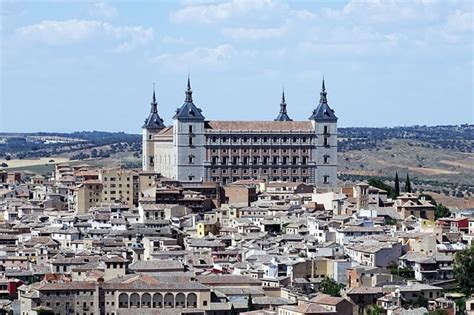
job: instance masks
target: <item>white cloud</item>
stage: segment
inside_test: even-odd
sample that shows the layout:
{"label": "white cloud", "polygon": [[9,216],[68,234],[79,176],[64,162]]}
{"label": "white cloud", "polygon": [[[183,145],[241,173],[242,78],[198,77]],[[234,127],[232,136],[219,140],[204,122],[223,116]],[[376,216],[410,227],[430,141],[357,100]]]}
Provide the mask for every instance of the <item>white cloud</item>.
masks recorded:
{"label": "white cloud", "polygon": [[99,17],[108,18],[113,18],[118,16],[118,12],[117,8],[116,8],[110,4],[105,2],[97,2],[92,4],[91,8],[89,11],[91,15]]}
{"label": "white cloud", "polygon": [[333,29],[322,35],[315,34],[316,36],[311,40],[302,41],[297,48],[301,53],[317,53],[330,54],[334,53],[353,54],[365,54],[369,52],[379,53],[382,51],[392,51],[392,49],[397,47],[402,40],[406,38],[400,34],[392,33],[385,34],[355,27],[349,28],[342,27],[340,28]]}
{"label": "white cloud", "polygon": [[255,13],[258,11],[267,10],[276,6],[275,2],[271,0],[232,0],[232,1],[221,3],[202,4],[194,5],[188,5],[170,15],[171,21],[175,23],[188,23],[186,22],[211,23],[226,20],[232,17],[250,13]]}
{"label": "white cloud", "polygon": [[235,28],[228,28],[223,30],[223,34],[232,37],[233,39],[256,40],[269,39],[282,37],[288,33],[288,30],[286,26],[279,26],[281,27],[269,28],[247,28],[243,27]]}
{"label": "white cloud", "polygon": [[177,44],[175,45],[189,44],[189,41],[188,41],[182,37],[168,36],[169,35],[165,36],[161,39],[164,44]]}
{"label": "white cloud", "polygon": [[432,20],[439,16],[441,12],[439,3],[431,0],[367,0],[363,1],[357,0],[350,0],[342,9],[332,9],[326,8],[322,9],[323,16],[331,18],[337,18],[344,19],[351,18],[358,22],[363,24],[376,23],[385,23],[398,22],[402,20]]}
{"label": "white cloud", "polygon": [[315,18],[316,18],[317,15],[314,13],[308,10],[293,10],[290,12],[290,16],[293,16],[301,20],[311,20]]}
{"label": "white cloud", "polygon": [[453,32],[466,32],[474,30],[474,18],[472,10],[460,11],[462,10],[456,10],[455,12],[447,17],[447,22],[446,26],[448,31]]}
{"label": "white cloud", "polygon": [[153,39],[153,29],[140,26],[115,26],[110,23],[92,20],[69,20],[61,21],[47,20],[39,23],[22,27],[17,29],[16,33],[19,38],[26,41],[36,41],[54,45],[60,45],[81,43],[90,40],[97,39],[101,40],[108,39],[119,42],[118,51],[122,51],[131,49],[135,46],[145,44]]}
{"label": "white cloud", "polygon": [[191,65],[198,65],[217,66],[225,64],[235,53],[235,50],[231,44],[223,44],[213,48],[201,47],[197,47],[189,51],[182,53],[168,53],[159,55],[151,59],[151,62],[160,64],[180,69],[184,69]]}

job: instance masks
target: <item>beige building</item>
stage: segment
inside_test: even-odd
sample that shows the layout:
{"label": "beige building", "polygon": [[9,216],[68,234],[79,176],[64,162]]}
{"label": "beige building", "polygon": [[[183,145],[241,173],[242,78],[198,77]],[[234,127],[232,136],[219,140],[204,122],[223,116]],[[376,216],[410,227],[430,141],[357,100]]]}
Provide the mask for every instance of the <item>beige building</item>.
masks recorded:
{"label": "beige building", "polygon": [[432,221],[436,220],[435,219],[435,206],[428,201],[424,199],[419,199],[415,194],[411,193],[406,193],[396,198],[394,207],[402,219],[405,219],[411,216],[413,216],[419,219],[424,219]]}
{"label": "beige building", "polygon": [[131,206],[138,204],[139,192],[139,177],[136,171],[117,168],[110,169],[101,169],[99,172],[99,181],[103,183],[102,202],[110,203],[117,202]]}
{"label": "beige building", "polygon": [[37,283],[29,286],[23,286],[19,291],[22,315],[36,315],[38,309],[51,310],[58,314],[107,314],[111,315],[128,314],[133,310],[138,314],[157,314],[165,311],[171,314],[179,314],[192,311],[193,314],[204,314],[211,306],[211,291],[209,287],[185,277],[155,277],[143,275],[130,275],[104,282],[41,283]]}
{"label": "beige building", "polygon": [[88,212],[90,207],[95,207],[100,205],[103,187],[102,182],[95,180],[87,180],[80,184],[75,193],[75,200],[76,210],[77,214],[84,214]]}

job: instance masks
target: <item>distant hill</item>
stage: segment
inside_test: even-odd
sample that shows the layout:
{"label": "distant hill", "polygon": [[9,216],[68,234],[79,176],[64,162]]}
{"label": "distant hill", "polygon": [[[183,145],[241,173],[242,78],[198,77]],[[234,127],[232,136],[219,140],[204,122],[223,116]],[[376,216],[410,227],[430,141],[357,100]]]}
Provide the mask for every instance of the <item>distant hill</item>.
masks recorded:
{"label": "distant hill", "polygon": [[72,160],[81,160],[91,158],[108,158],[120,152],[130,152],[139,158],[141,150],[141,136],[136,134],[128,134],[121,132],[111,133],[113,132],[91,131],[93,132],[81,131],[83,132],[65,133],[48,133],[44,132],[32,133],[0,133],[0,158],[21,159],[26,159],[46,157],[66,157]]}
{"label": "distant hill", "polygon": [[446,196],[462,198],[469,198],[468,205],[474,205],[474,125],[463,125],[459,126],[422,126],[383,128],[339,128],[339,149],[338,158],[339,166],[338,170],[340,179],[344,181],[357,181],[373,177],[377,177],[385,179],[389,182],[393,180],[395,172],[399,173],[402,186],[407,172],[418,190],[431,191]]}

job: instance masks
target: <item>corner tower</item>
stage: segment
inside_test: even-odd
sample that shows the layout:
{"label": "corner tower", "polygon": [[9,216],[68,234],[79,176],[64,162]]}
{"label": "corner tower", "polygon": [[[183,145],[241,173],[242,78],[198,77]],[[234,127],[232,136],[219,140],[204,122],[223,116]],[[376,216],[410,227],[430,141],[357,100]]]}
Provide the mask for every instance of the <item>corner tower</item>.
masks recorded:
{"label": "corner tower", "polygon": [[201,109],[195,106],[193,102],[191,86],[189,77],[188,76],[186,95],[184,103],[181,107],[177,109],[173,119],[173,141],[175,156],[175,179],[181,181],[200,181],[204,179],[205,145],[205,117],[201,114]]}
{"label": "corner tower", "polygon": [[150,114],[145,121],[142,127],[142,167],[143,171],[153,171],[155,162],[154,141],[154,135],[161,131],[165,126],[163,122],[163,119],[159,116],[158,111],[155,93],[155,88],[153,84],[153,94],[152,98]]}
{"label": "corner tower", "polygon": [[319,105],[313,110],[312,115],[308,118],[311,120],[316,137],[315,148],[313,154],[316,164],[316,169],[314,181],[317,186],[324,187],[335,187],[337,184],[337,119],[334,110],[329,107],[327,99],[327,93],[325,87],[325,81],[323,79]]}

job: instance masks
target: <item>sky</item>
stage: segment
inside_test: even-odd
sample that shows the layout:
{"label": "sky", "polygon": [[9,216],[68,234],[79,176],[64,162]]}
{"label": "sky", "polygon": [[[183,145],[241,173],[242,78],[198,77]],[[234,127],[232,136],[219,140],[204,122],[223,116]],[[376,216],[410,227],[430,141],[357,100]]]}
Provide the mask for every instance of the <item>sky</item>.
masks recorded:
{"label": "sky", "polygon": [[336,112],[341,127],[369,127],[474,123],[473,75],[474,43],[473,1],[463,0],[376,0],[316,1],[241,0],[219,1],[19,1],[1,0],[0,132],[13,132],[105,130],[138,133],[149,112],[153,86],[155,82],[159,112],[166,124],[171,124],[174,112],[184,101],[187,76],[190,74],[195,103],[209,120],[272,120],[277,116],[283,87],[290,117],[295,120],[306,120],[317,105],[323,75],[325,79],[329,104]]}

